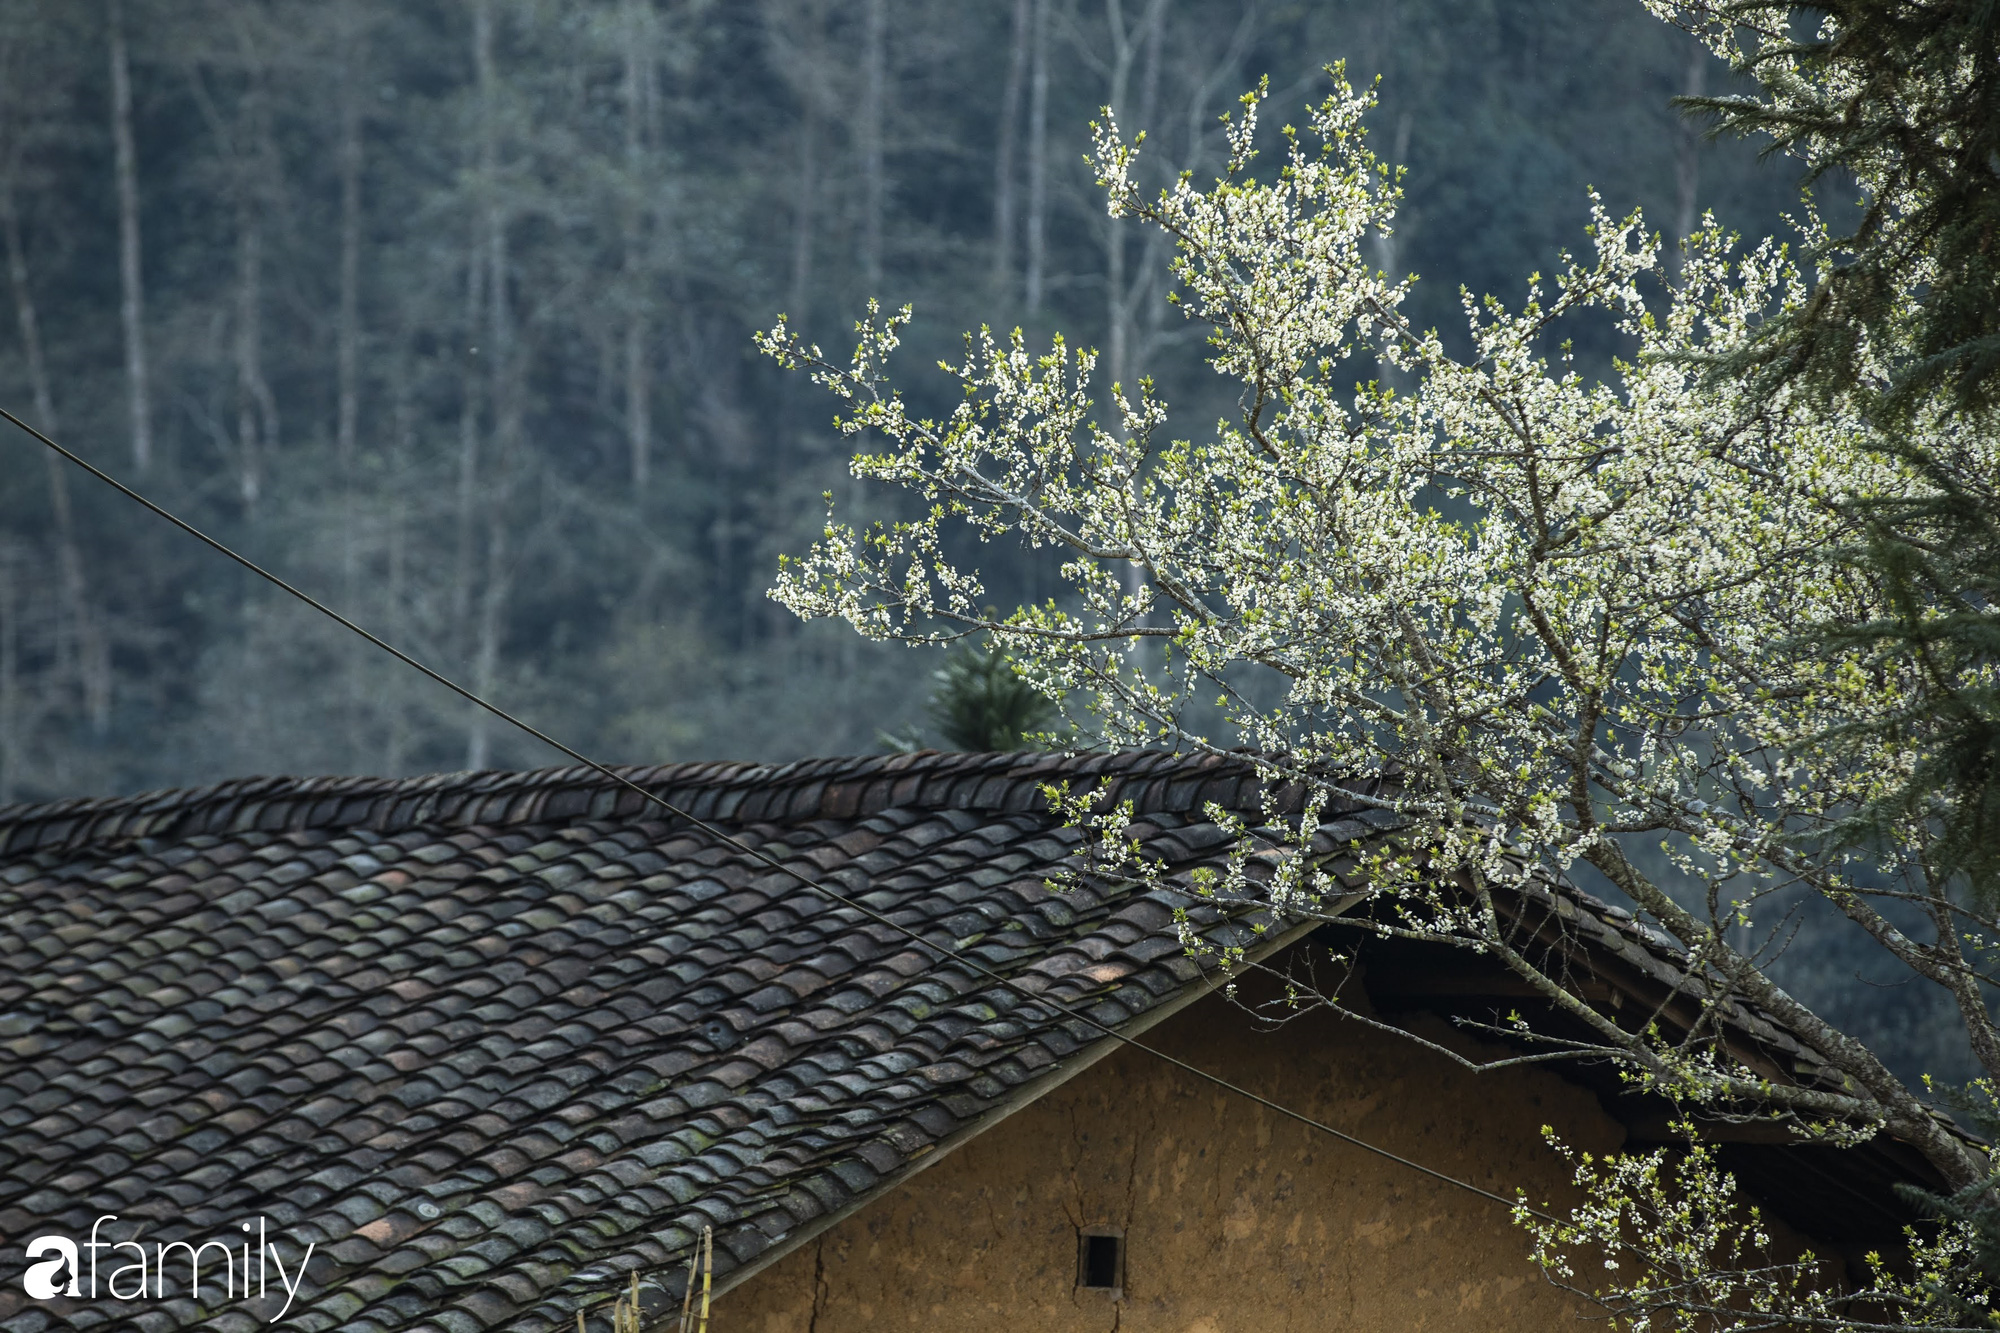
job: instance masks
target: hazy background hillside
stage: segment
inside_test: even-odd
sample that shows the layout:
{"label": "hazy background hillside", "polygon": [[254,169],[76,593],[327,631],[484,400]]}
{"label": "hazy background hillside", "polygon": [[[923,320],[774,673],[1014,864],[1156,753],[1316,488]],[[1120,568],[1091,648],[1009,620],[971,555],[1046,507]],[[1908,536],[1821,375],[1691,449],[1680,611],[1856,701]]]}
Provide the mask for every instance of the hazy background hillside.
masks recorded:
{"label": "hazy background hillside", "polygon": [[[1383,263],[1421,273],[1419,317],[1455,329],[1458,284],[1509,294],[1581,233],[1587,184],[1674,235],[1703,207],[1760,230],[1792,197],[1794,171],[1739,145],[1698,145],[1665,104],[1702,72],[1685,40],[1626,0],[1389,0],[1259,5],[1210,0],[474,0],[6,0],[0,16],[0,189],[11,283],[0,339],[0,399],[275,569],[586,748],[619,760],[789,756],[863,749],[918,710],[932,661],[798,624],[763,597],[779,553],[809,540],[825,490],[852,497],[826,401],[753,355],[749,335],[782,310],[837,345],[871,292],[919,311],[907,365],[916,374],[980,321],[1103,347],[1112,376],[1153,373],[1191,430],[1219,413],[1196,341],[1161,301],[1162,253],[1140,232],[1108,226],[1082,159],[1089,119],[1109,101],[1127,126],[1150,126],[1157,165],[1214,170],[1217,118],[1259,74],[1272,77],[1274,125],[1325,89],[1323,62],[1384,75],[1376,147],[1409,163],[1409,208]],[[0,799],[121,791],[264,771],[404,772],[546,759],[81,476],[58,478],[25,438],[5,438],[0,562]],[[137,439],[121,268],[121,220],[137,245],[146,438]],[[999,588],[1034,592],[1037,571],[998,550]],[[120,166],[119,57],[129,81],[129,158]]]}

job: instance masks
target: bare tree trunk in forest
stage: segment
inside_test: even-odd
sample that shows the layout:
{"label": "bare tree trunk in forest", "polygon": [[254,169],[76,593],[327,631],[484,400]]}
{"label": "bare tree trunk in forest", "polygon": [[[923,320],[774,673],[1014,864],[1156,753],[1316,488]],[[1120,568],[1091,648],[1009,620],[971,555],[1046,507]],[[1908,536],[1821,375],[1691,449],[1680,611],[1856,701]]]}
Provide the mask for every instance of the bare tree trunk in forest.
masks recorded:
{"label": "bare tree trunk in forest", "polygon": [[803,328],[808,320],[816,219],[817,175],[820,123],[820,111],[817,99],[809,89],[805,94],[800,133],[800,162],[794,185],[793,223],[790,288],[786,312],[795,327]]}
{"label": "bare tree trunk in forest", "polygon": [[22,735],[19,678],[19,603],[16,584],[14,552],[12,546],[0,546],[0,804],[12,802],[19,776]]}
{"label": "bare tree trunk in forest", "polygon": [[862,97],[859,132],[863,179],[862,262],[867,290],[870,296],[880,295],[883,272],[883,217],[886,193],[884,135],[886,88],[886,0],[865,0]]}
{"label": "bare tree trunk in forest", "polygon": [[[490,688],[497,668],[500,583],[499,481],[505,472],[514,417],[506,285],[506,222],[498,196],[498,75],[495,60],[491,0],[472,0],[474,57],[480,115],[480,194],[473,269],[484,269],[483,282],[474,278],[468,336],[478,337],[479,287],[484,287],[486,396],[490,405],[493,440],[492,478],[482,489],[476,474],[476,454],[469,448],[462,456],[461,485],[462,514],[460,599],[469,599],[472,582],[469,553],[475,508],[485,499],[488,539],[484,588],[473,636],[473,689],[482,695]],[[465,768],[483,769],[489,756],[488,714],[474,706],[469,714]],[[465,438],[476,445],[477,421],[474,415]]]}
{"label": "bare tree trunk in forest", "polygon": [[230,157],[237,214],[237,283],[234,351],[237,373],[239,490],[246,507],[254,508],[262,494],[267,460],[277,446],[278,416],[275,399],[264,373],[262,329],[265,219],[270,196],[277,186],[278,164],[268,105],[268,70],[265,55],[258,50],[240,9],[233,13],[240,59],[248,83],[239,107],[237,131],[229,133],[216,123]]}
{"label": "bare tree trunk in forest", "polygon": [[627,322],[625,351],[626,411],[632,483],[636,493],[643,494],[648,487],[650,466],[651,402],[648,326],[643,303],[636,302]]}
{"label": "bare tree trunk in forest", "polygon": [[1149,16],[1140,38],[1143,45],[1143,62],[1141,68],[1141,90],[1136,125],[1142,128],[1156,124],[1164,28],[1164,0]]}
{"label": "bare tree trunk in forest", "polygon": [[1121,219],[1108,216],[1100,220],[1106,231],[1106,292],[1107,344],[1106,365],[1113,388],[1131,391],[1127,369],[1127,324],[1124,299],[1125,275],[1125,257],[1124,230],[1119,224]]}
{"label": "bare tree trunk in forest", "polygon": [[[1373,250],[1380,269],[1394,282],[1401,273],[1402,238],[1416,222],[1418,214],[1415,210],[1405,207],[1398,210],[1392,230],[1376,232],[1372,239]],[[1405,110],[1398,115],[1390,162],[1393,167],[1406,167],[1413,121],[1411,113]],[[1408,373],[1384,362],[1377,364],[1375,373],[1380,376],[1383,383],[1393,388],[1399,393],[1407,391],[1409,384]]]}
{"label": "bare tree trunk in forest", "polygon": [[1039,310],[1044,296],[1046,254],[1047,180],[1047,115],[1048,109],[1050,0],[1034,0],[1032,37],[1028,150],[1028,209],[1025,231],[1024,305],[1031,314]]}
{"label": "bare tree trunk in forest", "polygon": [[[510,305],[510,262],[507,214],[496,195],[489,195],[486,212],[489,401],[492,409],[493,454],[486,494],[488,539],[473,676],[475,693],[490,696],[497,682],[501,632],[510,585],[505,568],[505,510],[512,470],[517,462],[521,418],[520,379]],[[480,708],[474,714],[468,741],[467,768],[485,768],[490,759],[490,716]],[[497,69],[493,61],[489,27],[480,79],[495,101],[499,92]],[[492,151],[497,169],[497,141]]]}
{"label": "bare tree trunk in forest", "polygon": [[22,244],[12,180],[0,181],[0,229],[3,229],[11,289],[38,427],[54,438],[58,433],[58,424],[40,338],[38,317],[33,303],[25,252]]}
{"label": "bare tree trunk in forest", "polygon": [[[44,455],[63,588],[64,624],[59,625],[55,646],[58,674],[74,671],[81,699],[94,734],[103,735],[109,728],[111,685],[109,659],[103,635],[90,612],[68,488],[67,464],[51,452]],[[56,438],[59,428],[41,341],[10,179],[0,185],[0,227],[4,232],[10,282],[38,426],[44,433]]]}
{"label": "bare tree trunk in forest", "polygon": [[492,503],[498,506],[504,470],[514,459],[514,450],[519,438],[521,407],[519,387],[521,367],[517,365],[509,296],[509,247],[507,215],[497,200],[489,204],[486,213],[488,356],[486,363],[489,379],[487,396],[491,405],[494,484],[487,487]]}
{"label": "bare tree trunk in forest", "polygon": [[452,655],[459,656],[469,642],[475,509],[480,471],[480,423],[481,381],[477,347],[484,294],[485,261],[477,216],[467,253],[459,440],[455,516],[456,548],[451,596]]}
{"label": "bare tree trunk in forest", "polygon": [[[1125,25],[1121,0],[1105,0],[1105,15],[1112,39],[1108,104],[1122,129],[1126,128],[1130,77],[1134,60],[1146,52],[1148,76],[1141,80],[1150,95],[1157,86],[1157,62],[1165,0],[1149,0],[1146,10],[1130,29]],[[1127,229],[1122,219],[1104,216],[1107,264],[1107,323],[1108,367],[1112,381],[1130,389],[1130,315],[1134,293],[1128,292],[1125,271]],[[1150,107],[1141,108],[1142,124],[1150,116]]]}
{"label": "bare tree trunk in forest", "polygon": [[[415,450],[416,426],[412,389],[402,353],[388,360],[388,373],[392,427],[387,475],[386,501],[382,513],[385,568],[382,586],[383,623],[396,630],[403,625],[407,516],[406,473]],[[408,738],[405,714],[398,697],[392,694],[386,701],[383,771],[388,776],[399,776],[405,767]]]}
{"label": "bare tree trunk in forest", "polygon": [[[362,145],[359,82],[360,42],[355,3],[340,4],[336,17],[338,128],[337,158],[340,183],[338,306],[336,317],[336,376],[335,459],[340,497],[340,568],[343,606],[356,606],[360,579],[359,529],[363,518],[354,480],[360,401],[359,368],[360,321],[359,304],[359,256],[361,240],[361,199]],[[356,653],[343,656],[345,688],[344,763],[362,762],[359,744],[365,710],[362,664]]]}
{"label": "bare tree trunk in forest", "polygon": [[[1162,297],[1169,273],[1166,238],[1156,230],[1147,230],[1129,280],[1113,287],[1120,341],[1114,373],[1129,385],[1143,378],[1145,364],[1162,337],[1169,305]],[[1185,116],[1185,153],[1177,170],[1197,172],[1205,155],[1204,142],[1214,123],[1207,108],[1216,89],[1226,79],[1234,79],[1259,29],[1259,4],[1251,0],[1243,6],[1234,34],[1193,86],[1177,94]],[[1137,125],[1158,124],[1162,52],[1165,41],[1165,6],[1157,4],[1139,25],[1142,58]],[[1404,116],[1399,126],[1396,151],[1399,158],[1407,148],[1410,118]]]}
{"label": "bare tree trunk in forest", "polygon": [[[1157,92],[1159,50],[1165,0],[1148,0],[1148,7],[1130,30],[1125,24],[1121,0],[1105,0],[1105,15],[1112,39],[1108,103],[1122,130],[1127,127],[1129,81],[1135,57],[1145,54],[1142,76],[1143,102],[1137,123],[1142,127],[1151,123],[1152,104]],[[1131,340],[1132,307],[1139,292],[1128,287],[1144,288],[1144,273],[1136,284],[1128,284],[1126,269],[1128,228],[1124,220],[1105,214],[1101,218],[1106,242],[1107,358],[1112,383],[1128,393],[1134,392]],[[1128,563],[1124,572],[1127,596],[1137,597],[1143,584],[1143,573],[1136,563]]]}
{"label": "bare tree trunk in forest", "polygon": [[[793,327],[803,329],[810,323],[817,236],[820,225],[821,158],[826,139],[824,122],[830,113],[838,124],[843,113],[853,113],[851,105],[832,91],[831,84],[846,62],[827,32],[833,0],[763,0],[762,9],[766,38],[773,50],[776,66],[797,103],[798,119],[794,140],[799,155],[787,184],[791,226],[788,282],[783,312]],[[855,126],[856,143],[865,137],[865,125]]]}
{"label": "bare tree trunk in forest", "polygon": [[256,203],[246,196],[239,204],[238,277],[235,348],[238,389],[239,492],[245,506],[254,508],[261,496],[265,453],[275,441],[275,407],[261,370],[262,224]]}
{"label": "bare tree trunk in forest", "polygon": [[358,63],[360,41],[351,4],[340,9],[339,102],[339,138],[338,159],[341,189],[339,287],[336,344],[337,372],[336,439],[337,463],[344,487],[351,485],[358,430],[360,321],[359,312],[359,261],[362,219],[361,180],[363,160]]}
{"label": "bare tree trunk in forest", "polygon": [[[1675,170],[1677,192],[1676,236],[1683,243],[1694,230],[1698,216],[1699,158],[1700,136],[1696,126],[1683,116],[1677,123]],[[1702,47],[1691,43],[1686,71],[1685,94],[1697,97],[1704,95],[1707,71],[1712,55]],[[1678,277],[1682,261],[1682,251],[1677,245],[1672,252],[1673,271]]]}
{"label": "bare tree trunk in forest", "polygon": [[[245,86],[232,127],[226,128],[219,115],[213,117],[229,157],[237,221],[234,341],[237,399],[237,441],[240,499],[253,516],[263,493],[267,461],[275,455],[278,430],[276,403],[263,373],[263,250],[268,192],[276,187],[276,158],[266,100],[267,71],[248,30],[243,8],[232,9]],[[261,684],[267,677],[264,629],[269,608],[259,587],[242,585],[239,678],[250,686],[233,710],[235,764],[253,763],[272,725]]]}
{"label": "bare tree trunk in forest", "polygon": [[[496,506],[489,520],[485,580],[481,599],[477,643],[472,674],[472,691],[483,698],[491,697],[497,682],[501,630],[508,588],[505,566],[505,525]],[[490,745],[487,713],[482,709],[477,711],[469,734],[465,767],[470,770],[485,769],[490,761]]]}
{"label": "bare tree trunk in forest", "polygon": [[[1374,246],[1381,269],[1393,282],[1398,276],[1400,249],[1398,235],[1392,232],[1378,232],[1374,238]],[[1407,166],[1407,156],[1412,126],[1412,116],[1407,110],[1398,115],[1390,162],[1393,167]],[[1399,215],[1399,221],[1403,221],[1403,215]]]}
{"label": "bare tree trunk in forest", "polygon": [[115,181],[119,205],[120,268],[122,292],[121,307],[129,397],[134,467],[143,474],[150,465],[152,453],[148,375],[144,336],[144,307],[141,271],[139,202],[136,178],[136,153],[132,125],[132,98],[123,23],[122,0],[108,0],[109,49]]}
{"label": "bare tree trunk in forest", "polygon": [[480,417],[482,389],[479,355],[486,271],[484,194],[492,189],[498,154],[493,115],[491,11],[488,0],[471,0],[475,70],[479,86],[479,125],[478,174],[466,262],[466,296],[463,325],[463,367],[456,507],[456,554],[451,598],[452,652],[455,657],[470,650],[471,618],[476,509],[480,472]]}
{"label": "bare tree trunk in forest", "polygon": [[[632,485],[642,495],[650,478],[651,392],[644,250],[648,237],[647,210],[635,200],[628,200],[625,244],[626,292],[630,306],[625,334],[626,417]],[[627,0],[626,67],[626,161],[629,191],[643,190],[647,133],[655,104],[653,49],[646,23],[648,15],[639,0]]]}
{"label": "bare tree trunk in forest", "polygon": [[1017,165],[1019,129],[1023,91],[1029,55],[1033,0],[1014,0],[1010,65],[1003,93],[998,147],[995,163],[993,281],[995,289],[1003,292],[1009,287],[1014,261],[1014,242],[1017,207]]}

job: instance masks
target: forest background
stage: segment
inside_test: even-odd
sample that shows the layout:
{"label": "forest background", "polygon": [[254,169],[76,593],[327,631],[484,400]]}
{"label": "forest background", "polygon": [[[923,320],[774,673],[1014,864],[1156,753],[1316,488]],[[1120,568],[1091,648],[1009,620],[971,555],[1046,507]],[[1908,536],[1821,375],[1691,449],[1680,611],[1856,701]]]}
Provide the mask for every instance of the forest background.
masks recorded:
{"label": "forest background", "polygon": [[[822,523],[824,493],[885,513],[852,479],[824,397],[755,353],[750,336],[778,314],[836,350],[869,297],[916,306],[909,364],[947,357],[982,322],[1099,347],[1106,382],[1153,375],[1191,423],[1227,409],[1197,333],[1167,305],[1162,242],[1108,216],[1084,156],[1099,107],[1148,132],[1150,169],[1211,175],[1220,162],[1217,117],[1267,74],[1273,127],[1325,92],[1324,63],[1383,78],[1373,146],[1410,170],[1396,233],[1374,239],[1384,269],[1422,275],[1406,312],[1450,338],[1463,327],[1459,289],[1512,296],[1581,236],[1593,185],[1615,215],[1637,206],[1673,242],[1712,208],[1724,225],[1764,235],[1796,204],[1799,166],[1740,142],[1707,143],[1668,99],[1722,88],[1722,66],[1626,0],[0,0],[0,216],[9,308],[0,324],[0,403],[408,651],[603,760],[768,759],[874,750],[882,733],[921,729],[935,656],[867,644],[840,625],[803,624],[766,598],[780,552],[804,550]],[[553,758],[17,437],[0,438],[0,801],[110,794],[259,773],[400,773],[545,764]],[[1776,974],[1805,1001],[1908,1071],[1962,1076],[1957,1026],[1925,994],[1871,984],[1869,942],[1829,912],[1802,911]],[[1052,596],[1059,581],[1036,553],[993,547],[978,559],[1002,603]],[[1607,327],[1575,349],[1587,374],[1619,350]]]}

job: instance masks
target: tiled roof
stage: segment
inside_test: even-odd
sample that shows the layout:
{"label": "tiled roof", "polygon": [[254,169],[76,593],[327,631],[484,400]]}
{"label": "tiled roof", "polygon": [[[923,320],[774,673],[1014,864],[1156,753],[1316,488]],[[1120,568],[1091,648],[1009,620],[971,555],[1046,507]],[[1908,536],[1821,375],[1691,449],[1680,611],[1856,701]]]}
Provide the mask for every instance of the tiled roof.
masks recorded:
{"label": "tiled roof", "polygon": [[[629,1271],[666,1279],[702,1225],[715,1227],[718,1276],[744,1266],[914,1166],[1102,1037],[956,963],[947,963],[584,769],[412,779],[246,780],[200,791],[0,809],[0,1235],[12,1249],[41,1228],[80,1237],[98,1214],[117,1214],[105,1238],[219,1238],[259,1215],[293,1247],[318,1243],[311,1279],[287,1319],[303,1329],[569,1329],[575,1308],[623,1288]],[[766,766],[690,765],[625,771],[629,777],[873,908],[1006,974],[1027,991],[1120,1025],[1189,994],[1200,977],[1170,925],[1180,907],[1217,943],[1250,943],[1263,914],[1162,890],[1045,887],[1079,840],[1048,813],[1042,782],[1110,783],[1135,806],[1146,851],[1183,869],[1219,856],[1225,835],[1201,816],[1204,801],[1254,809],[1255,780],[1243,762],[1136,754],[1096,757],[921,755]],[[0,1330],[85,1327],[147,1311],[147,1328],[260,1328],[251,1307],[194,1302],[29,1304],[13,1284],[0,1291]],[[1363,837],[1387,818],[1357,804],[1328,836]]]}
{"label": "tiled roof", "polygon": [[[924,949],[586,769],[408,779],[252,779],[189,792],[0,809],[0,1237],[11,1255],[37,1228],[81,1237],[100,1213],[119,1216],[105,1238],[218,1239],[260,1215],[289,1247],[319,1246],[288,1324],[307,1329],[564,1330],[640,1272],[653,1307],[677,1298],[680,1262],[701,1226],[715,1227],[717,1279],[741,1276],[1102,1052],[1102,1033]],[[1246,760],[1137,755],[932,755],[627,769],[624,776],[873,909],[1004,974],[1023,990],[1108,1025],[1144,1024],[1207,989],[1172,927],[1178,909],[1216,944],[1272,943],[1261,908],[1099,882],[1058,894],[1043,883],[1080,842],[1048,810],[1042,784],[1063,781],[1132,801],[1144,852],[1186,873],[1225,857],[1228,838],[1204,807],[1256,812],[1258,781]],[[1684,981],[1671,942],[1588,896],[1543,885],[1519,901],[1524,930],[1583,947],[1591,974],[1652,1004]],[[261,1328],[278,1302],[35,1302],[0,1284],[0,1331],[34,1333],[50,1327]],[[1762,1015],[1741,1009],[1732,1028],[1745,1055],[1777,1078],[1818,1078],[1817,1057]],[[1326,813],[1327,852],[1394,822],[1360,798]]]}

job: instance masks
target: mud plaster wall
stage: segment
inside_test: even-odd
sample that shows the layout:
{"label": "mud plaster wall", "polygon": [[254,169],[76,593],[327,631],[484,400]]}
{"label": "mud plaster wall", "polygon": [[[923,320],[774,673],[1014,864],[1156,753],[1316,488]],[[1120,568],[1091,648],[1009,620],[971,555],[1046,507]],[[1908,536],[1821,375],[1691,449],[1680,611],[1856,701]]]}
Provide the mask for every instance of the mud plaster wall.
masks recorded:
{"label": "mud plaster wall", "polygon": [[[1584,1305],[1549,1286],[1526,1258],[1527,1240],[1498,1205],[1407,1171],[1198,1081],[1130,1049],[1106,1059],[729,1293],[716,1306],[715,1333],[834,1333],[887,1329],[1213,1333],[1339,1330],[1546,1330],[1572,1325]],[[1544,1123],[1593,1152],[1617,1148],[1624,1134],[1589,1093],[1538,1069],[1471,1075],[1415,1045],[1330,1016],[1301,1018],[1277,1033],[1258,1033],[1240,1010],[1210,997],[1156,1028],[1148,1039],[1179,1056],[1377,1144],[1510,1197],[1518,1185],[1537,1198],[1568,1198],[1567,1174],[1538,1134]],[[1079,1227],[1122,1227],[1126,1231],[1124,1297],[1075,1288]]]}

